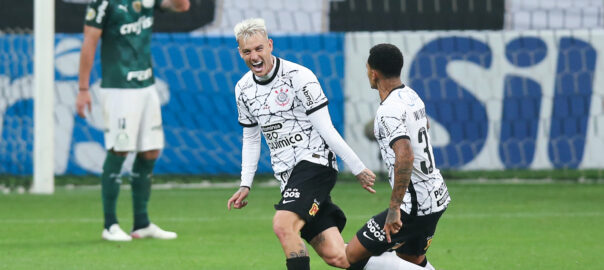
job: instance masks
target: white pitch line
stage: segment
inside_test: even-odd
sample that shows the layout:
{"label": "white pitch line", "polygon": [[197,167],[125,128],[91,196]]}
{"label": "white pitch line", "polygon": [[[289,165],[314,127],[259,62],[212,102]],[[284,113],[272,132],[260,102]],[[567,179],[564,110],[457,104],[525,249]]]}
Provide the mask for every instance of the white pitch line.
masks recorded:
{"label": "white pitch line", "polygon": [[[604,216],[604,212],[592,212],[556,213],[551,212],[545,213],[536,213],[520,212],[518,213],[479,213],[457,214],[449,214],[445,213],[442,218],[449,219],[471,219],[494,218],[522,218],[575,217],[600,217]],[[30,219],[0,219],[0,224],[47,224],[52,223],[56,224],[69,223],[98,223],[102,222],[102,218],[67,218],[59,219],[55,218],[43,219],[42,218]],[[251,215],[235,216],[230,217],[226,215],[221,217],[209,217],[189,218],[185,217],[181,218],[163,218],[155,219],[164,222],[208,222],[234,220],[271,220],[273,216],[264,215],[258,216]],[[349,215],[348,219],[367,219],[371,217],[371,215],[364,216],[362,215]]]}

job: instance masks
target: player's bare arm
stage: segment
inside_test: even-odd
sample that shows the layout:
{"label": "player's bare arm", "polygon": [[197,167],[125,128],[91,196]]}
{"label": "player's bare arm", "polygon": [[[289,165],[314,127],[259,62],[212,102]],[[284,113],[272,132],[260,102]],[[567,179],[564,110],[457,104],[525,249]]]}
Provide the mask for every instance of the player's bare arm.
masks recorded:
{"label": "player's bare arm", "polygon": [[78,82],[79,86],[79,90],[76,101],[76,106],[77,112],[80,117],[85,118],[85,109],[91,110],[91,99],[89,91],[90,79],[90,74],[93,64],[95,52],[102,33],[102,29],[89,26],[84,26],[84,38],[81,50],[80,58]]}
{"label": "player's bare arm", "polygon": [[161,4],[161,8],[164,10],[169,10],[173,12],[184,12],[188,11],[190,7],[190,3],[189,0],[163,0]]}
{"label": "player's bare arm", "polygon": [[386,234],[387,242],[391,242],[390,234],[397,234],[403,225],[400,219],[400,207],[403,201],[405,194],[410,182],[413,165],[414,156],[410,141],[407,139],[398,139],[392,146],[395,153],[394,178],[394,183],[384,228]]}
{"label": "player's bare arm", "polygon": [[250,189],[249,187],[241,186],[238,191],[234,193],[232,197],[228,200],[227,206],[228,210],[231,210],[231,206],[232,207],[236,209],[240,209],[246,206],[248,203],[246,199],[249,193]]}

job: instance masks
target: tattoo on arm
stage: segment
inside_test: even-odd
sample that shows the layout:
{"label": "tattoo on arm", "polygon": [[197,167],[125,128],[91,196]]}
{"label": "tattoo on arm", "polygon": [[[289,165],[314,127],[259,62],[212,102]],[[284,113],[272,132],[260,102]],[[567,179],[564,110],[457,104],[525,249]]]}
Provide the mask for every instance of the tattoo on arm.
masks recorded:
{"label": "tattoo on arm", "polygon": [[395,153],[396,159],[394,167],[394,178],[393,189],[389,208],[393,210],[398,209],[402,203],[405,194],[409,185],[413,167],[413,151],[410,145],[409,141],[399,140],[400,141],[395,143]]}

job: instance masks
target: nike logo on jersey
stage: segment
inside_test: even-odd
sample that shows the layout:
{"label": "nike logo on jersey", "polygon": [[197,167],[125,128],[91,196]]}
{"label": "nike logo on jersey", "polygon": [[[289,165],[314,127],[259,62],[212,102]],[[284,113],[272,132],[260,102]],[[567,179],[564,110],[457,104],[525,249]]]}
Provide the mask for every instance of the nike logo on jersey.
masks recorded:
{"label": "nike logo on jersey", "polygon": [[281,203],[286,204],[294,201],[296,200],[283,200],[283,202]]}
{"label": "nike logo on jersey", "polygon": [[366,231],[364,231],[363,234],[364,237],[372,241],[376,241],[374,239],[368,236]]}
{"label": "nike logo on jersey", "polygon": [[124,11],[124,12],[128,12],[127,6],[125,5],[118,4],[118,9],[120,9]]}

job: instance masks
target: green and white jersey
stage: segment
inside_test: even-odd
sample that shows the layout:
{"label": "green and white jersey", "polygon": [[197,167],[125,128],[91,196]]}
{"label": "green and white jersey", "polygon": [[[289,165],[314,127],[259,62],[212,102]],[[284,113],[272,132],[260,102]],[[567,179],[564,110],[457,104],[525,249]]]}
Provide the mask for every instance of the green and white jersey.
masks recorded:
{"label": "green and white jersey", "polygon": [[102,88],[143,88],[153,84],[154,80],[152,68],[151,51],[150,49],[154,9],[160,8],[161,0],[93,0],[88,6],[85,22],[86,25],[102,29],[101,48]]}

